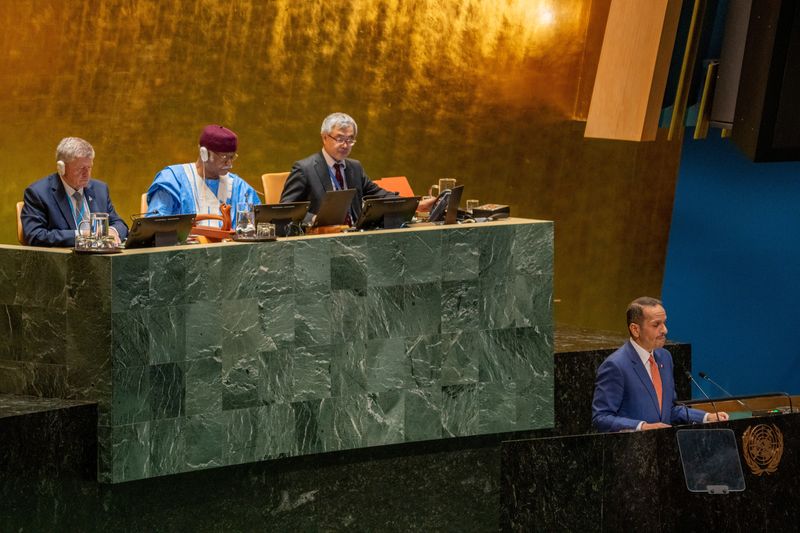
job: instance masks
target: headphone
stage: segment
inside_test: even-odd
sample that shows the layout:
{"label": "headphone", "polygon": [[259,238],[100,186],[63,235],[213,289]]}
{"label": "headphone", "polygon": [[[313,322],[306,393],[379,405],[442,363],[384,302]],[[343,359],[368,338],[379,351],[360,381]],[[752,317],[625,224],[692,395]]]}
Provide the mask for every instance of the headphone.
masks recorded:
{"label": "headphone", "polygon": [[199,150],[200,157],[201,161],[206,162],[210,161],[209,160],[209,153],[208,149],[204,146],[201,146]]}
{"label": "headphone", "polygon": [[65,173],[65,162],[59,159],[56,163],[57,171],[59,175],[63,177]]}

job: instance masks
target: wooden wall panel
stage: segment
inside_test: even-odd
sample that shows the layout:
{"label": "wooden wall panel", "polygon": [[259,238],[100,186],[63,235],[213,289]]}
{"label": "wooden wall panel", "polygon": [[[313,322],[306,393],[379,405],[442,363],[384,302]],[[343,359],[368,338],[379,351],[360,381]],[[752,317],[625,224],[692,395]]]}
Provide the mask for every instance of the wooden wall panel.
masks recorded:
{"label": "wooden wall panel", "polygon": [[682,4],[682,0],[613,0],[610,8],[585,131],[586,137],[639,141],[655,140],[664,92]]}

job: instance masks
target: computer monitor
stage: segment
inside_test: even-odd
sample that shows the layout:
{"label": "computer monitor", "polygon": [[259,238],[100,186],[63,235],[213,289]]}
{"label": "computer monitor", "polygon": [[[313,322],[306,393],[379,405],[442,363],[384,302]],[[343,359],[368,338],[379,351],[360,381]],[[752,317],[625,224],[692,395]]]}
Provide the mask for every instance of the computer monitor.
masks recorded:
{"label": "computer monitor", "polygon": [[275,204],[254,205],[255,224],[267,222],[276,225],[276,236],[288,236],[291,231],[291,224],[299,225],[306,216],[311,202],[303,201],[305,202],[295,202]]}
{"label": "computer monitor", "polygon": [[323,226],[340,225],[344,224],[353,199],[356,193],[356,189],[346,189],[335,191],[327,191],[323,197],[319,210],[314,221],[314,226]]}
{"label": "computer monitor", "polygon": [[369,198],[364,200],[361,214],[356,222],[355,227],[359,229],[372,229],[379,228],[390,229],[399,228],[411,221],[415,213],[421,197],[411,197],[403,198],[393,196],[382,198]]}
{"label": "computer monitor", "polygon": [[445,225],[457,223],[458,208],[463,192],[464,186],[460,185],[441,193],[431,210],[429,218],[429,222],[444,222]]}
{"label": "computer monitor", "polygon": [[139,217],[134,219],[125,244],[125,249],[166,246],[170,246],[185,242],[193,225],[195,214],[182,214],[178,215],[167,215],[148,217]]}

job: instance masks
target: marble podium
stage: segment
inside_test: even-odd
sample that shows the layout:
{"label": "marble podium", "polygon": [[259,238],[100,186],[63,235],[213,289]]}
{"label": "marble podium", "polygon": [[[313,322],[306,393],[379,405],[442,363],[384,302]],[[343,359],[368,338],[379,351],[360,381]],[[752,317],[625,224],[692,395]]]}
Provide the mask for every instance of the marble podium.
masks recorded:
{"label": "marble podium", "polygon": [[[639,432],[576,435],[567,437],[526,439],[504,442],[501,447],[501,531],[785,531],[796,531],[800,518],[796,495],[800,490],[800,456],[796,452],[800,436],[800,413],[731,420],[724,423],[686,426]],[[745,482],[744,491],[719,494],[688,491],[676,435],[677,431],[730,429],[734,434]],[[766,457],[777,458],[772,472],[749,468],[745,450],[751,460]],[[768,428],[767,436],[780,439],[780,456],[770,455],[777,441],[766,438],[748,440],[747,434],[756,428]]]}
{"label": "marble podium", "polygon": [[554,426],[552,287],[553,259],[553,223],[511,219],[494,223],[283,239],[275,243],[186,246],[102,256],[75,255],[69,251],[11,246],[0,246],[0,304],[5,317],[0,332],[8,340],[0,350],[0,393],[89,400],[98,402],[98,480],[113,483],[270,459],[409,442],[549,428]]}

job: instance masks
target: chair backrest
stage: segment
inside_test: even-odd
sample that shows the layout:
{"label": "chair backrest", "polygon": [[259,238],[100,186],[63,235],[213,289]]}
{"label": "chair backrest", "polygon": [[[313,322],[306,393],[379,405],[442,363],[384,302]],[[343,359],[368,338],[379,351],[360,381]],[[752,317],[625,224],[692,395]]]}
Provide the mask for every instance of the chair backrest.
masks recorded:
{"label": "chair backrest", "polygon": [[278,173],[266,173],[262,175],[262,185],[264,189],[265,199],[265,204],[276,204],[280,202],[281,195],[285,182],[289,175],[289,172],[280,172]]}
{"label": "chair backrest", "polygon": [[414,192],[405,176],[400,176],[396,177],[387,177],[376,180],[373,182],[385,190],[398,193],[400,197],[411,197],[415,196]]}
{"label": "chair backrest", "polygon": [[145,214],[143,213],[147,213],[148,210],[147,193],[143,193],[141,196],[140,203],[140,213]]}
{"label": "chair backrest", "polygon": [[18,240],[20,244],[25,245],[26,243],[24,237],[23,228],[21,220],[21,215],[22,209],[25,203],[21,201],[16,203],[17,230],[17,234]]}

